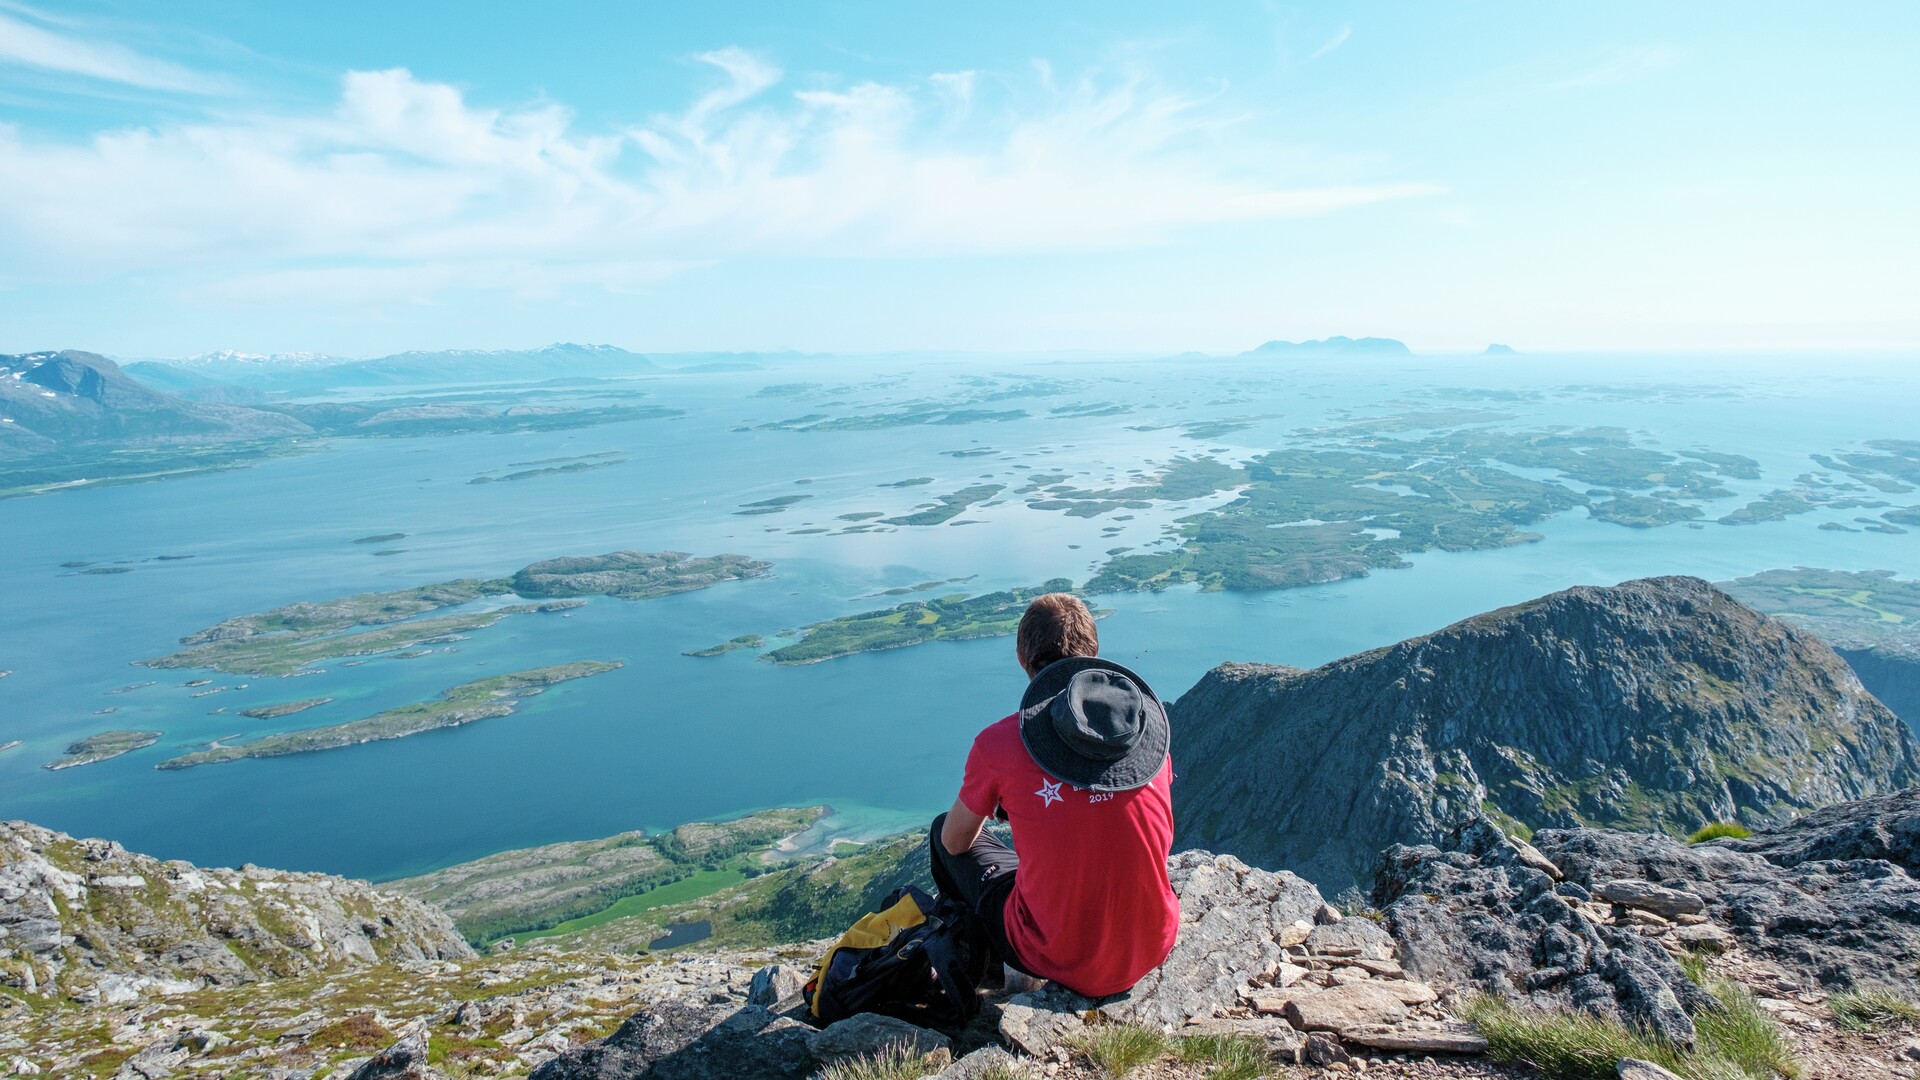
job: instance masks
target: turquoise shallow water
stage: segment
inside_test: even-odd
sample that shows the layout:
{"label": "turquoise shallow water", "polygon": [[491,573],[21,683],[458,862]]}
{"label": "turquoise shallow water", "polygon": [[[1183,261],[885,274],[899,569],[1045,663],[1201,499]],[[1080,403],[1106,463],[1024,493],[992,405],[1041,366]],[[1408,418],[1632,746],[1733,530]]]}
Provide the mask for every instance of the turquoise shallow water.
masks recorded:
{"label": "turquoise shallow water", "polygon": [[[1757,458],[1765,475],[1707,511],[1713,517],[1812,468],[1807,455],[1919,434],[1920,379],[1903,363],[1587,358],[1546,362],[1411,361],[1344,371],[1335,366],[1019,359],[796,362],[777,371],[651,377],[582,395],[634,395],[687,415],[536,435],[335,441],[312,453],[225,474],[0,502],[0,532],[12,566],[1,610],[0,741],[25,741],[0,755],[0,813],[170,857],[393,877],[512,847],[799,803],[832,802],[848,831],[873,833],[919,821],[949,804],[972,733],[1012,708],[1023,685],[1007,639],[929,645],[781,669],[741,652],[699,660],[682,651],[896,602],[878,589],[973,574],[970,590],[1030,585],[1055,575],[1085,580],[1111,546],[1152,544],[1180,510],[1162,505],[1124,522],[1070,518],[1007,499],[960,515],[978,523],[849,536],[792,533],[861,510],[896,514],[957,488],[1049,469],[1096,487],[1179,455],[1213,450],[1232,460],[1291,444],[1300,430],[1344,418],[1450,406],[1497,409],[1515,425],[1618,424],[1661,449],[1716,449]],[[1826,511],[1759,526],[1632,530],[1590,520],[1579,509],[1538,526],[1543,542],[1499,551],[1416,555],[1413,568],[1313,588],[1258,594],[1175,592],[1106,597],[1105,649],[1172,697],[1224,659],[1316,664],[1570,585],[1676,572],[1721,579],[1788,564],[1920,572],[1920,536],[1820,531],[1865,511]],[[129,667],[204,625],[283,603],[512,570],[537,558],[621,549],[735,551],[775,562],[773,576],[635,604],[597,598],[573,615],[511,618],[445,652],[281,680]],[[581,658],[621,659],[623,670],[558,687],[507,719],[332,752],[167,773],[153,763],[212,738],[342,722],[488,674]],[[1030,388],[1034,379],[1057,384],[967,407],[1032,413],[1014,421],[827,433],[734,430],[817,411],[837,415]],[[99,765],[53,773],[37,768],[74,738],[114,727],[164,730],[159,746]],[[598,471],[479,486],[467,481],[516,463],[612,450],[628,460]],[[278,722],[208,714],[317,695],[336,702]],[[741,504],[793,493],[813,496],[778,515],[735,516]],[[1245,430],[1190,440],[1177,425],[1242,417]],[[1115,402],[1131,411],[1107,417],[1053,417],[1051,408]],[[130,564],[132,572],[88,577],[60,567],[69,560]],[[246,688],[199,699],[179,684],[197,676]],[[766,385],[807,381],[823,387],[794,397],[756,397]],[[356,536],[405,531],[392,545],[352,545]],[[105,691],[151,678],[157,685],[118,696]],[[906,489],[879,486],[922,475],[936,482]]]}

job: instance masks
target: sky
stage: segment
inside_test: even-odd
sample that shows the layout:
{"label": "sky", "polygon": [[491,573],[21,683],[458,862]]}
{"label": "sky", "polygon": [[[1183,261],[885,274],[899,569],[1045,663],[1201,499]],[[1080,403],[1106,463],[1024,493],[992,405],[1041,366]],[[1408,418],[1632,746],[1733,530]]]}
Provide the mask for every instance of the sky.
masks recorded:
{"label": "sky", "polygon": [[356,355],[581,341],[663,352],[708,350],[1237,352],[1271,339],[1390,335],[1423,352],[1475,351],[1496,340],[1524,350],[1920,350],[1920,6],[1912,3],[1137,3],[569,2],[0,2],[0,353],[72,347],[132,358],[231,350]]}

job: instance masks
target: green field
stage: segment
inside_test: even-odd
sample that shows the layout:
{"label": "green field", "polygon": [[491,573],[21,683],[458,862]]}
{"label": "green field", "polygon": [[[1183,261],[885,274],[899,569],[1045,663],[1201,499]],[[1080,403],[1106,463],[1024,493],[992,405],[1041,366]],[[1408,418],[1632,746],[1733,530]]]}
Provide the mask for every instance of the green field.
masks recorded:
{"label": "green field", "polygon": [[612,921],[641,914],[652,908],[692,901],[747,880],[747,875],[737,867],[721,870],[700,870],[688,877],[642,893],[622,898],[608,907],[590,915],[566,921],[544,930],[508,935],[518,946],[532,940],[584,931]]}

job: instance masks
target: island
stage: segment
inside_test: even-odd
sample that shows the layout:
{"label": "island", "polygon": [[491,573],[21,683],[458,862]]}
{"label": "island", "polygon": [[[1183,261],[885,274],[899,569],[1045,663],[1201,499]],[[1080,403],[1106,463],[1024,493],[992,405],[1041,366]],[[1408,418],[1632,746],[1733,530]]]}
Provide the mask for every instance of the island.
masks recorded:
{"label": "island", "polygon": [[240,715],[256,719],[277,719],[330,703],[335,699],[323,697],[240,710]]}
{"label": "island", "polygon": [[736,515],[745,516],[762,515],[782,512],[793,505],[814,497],[809,494],[778,496],[741,505],[744,507],[734,512]]}
{"label": "island", "polygon": [[595,470],[625,463],[624,455],[602,455],[589,456],[596,459],[612,458],[607,460],[571,460],[564,464],[522,469],[498,476],[482,475],[469,480],[469,484],[488,484],[496,482],[517,481],[547,476],[563,475]]}
{"label": "island", "polygon": [[20,740],[12,740],[4,743],[0,743],[0,752],[2,752],[16,748],[22,744]]}
{"label": "island", "polygon": [[1395,339],[1366,337],[1356,339],[1343,336],[1335,336],[1323,339],[1299,341],[1272,340],[1238,355],[1245,357],[1408,357],[1413,355],[1404,343]]}
{"label": "island", "polygon": [[356,539],[350,542],[357,545],[366,545],[387,543],[407,538],[408,534],[401,532],[394,532],[367,536]]}
{"label": "island", "polygon": [[[400,651],[484,628],[510,616],[564,611],[586,603],[578,597],[600,595],[629,600],[646,599],[770,573],[772,564],[733,554],[699,557],[680,552],[619,551],[596,556],[568,557],[536,562],[503,579],[466,578],[389,592],[358,594],[329,601],[303,602],[229,619],[180,639],[187,649],[137,663],[152,668],[207,668],[235,674],[289,676],[322,661]],[[503,595],[541,601],[438,616],[434,611]]]}
{"label": "island", "polygon": [[1003,490],[1003,485],[993,484],[984,484],[971,486],[941,497],[939,502],[908,514],[882,519],[881,523],[898,526],[928,526],[946,523],[970,507],[992,498]]}
{"label": "island", "polygon": [[936,640],[965,640],[1013,634],[1031,599],[1045,593],[1073,591],[1073,582],[1063,578],[1050,580],[1037,587],[990,593],[971,597],[963,595],[903,603],[895,607],[827,620],[802,627],[800,640],[762,655],[762,659],[781,665],[811,664],[858,653],[903,647]]}
{"label": "island", "polygon": [[1740,455],[1653,450],[1622,429],[1507,430],[1487,425],[1506,417],[1478,410],[1448,409],[1354,420],[1302,433],[1302,446],[1255,456],[1238,468],[1208,459],[1176,459],[1161,475],[1118,490],[1083,491],[1056,484],[1030,497],[1030,506],[1092,516],[1135,503],[1154,504],[1234,488],[1240,497],[1176,520],[1177,549],[1114,556],[1087,582],[1086,592],[1155,591],[1187,583],[1213,589],[1254,591],[1312,585],[1410,565],[1405,556],[1422,552],[1486,550],[1539,540],[1523,527],[1581,506],[1599,519],[1626,526],[1653,527],[1701,518],[1700,502],[1732,496],[1722,480],[1756,476],[1759,464]]}
{"label": "island", "polygon": [[737,649],[761,649],[764,645],[764,638],[758,634],[747,634],[735,637],[726,642],[700,649],[684,652],[683,655],[694,657],[713,657],[722,655]]}
{"label": "island", "polygon": [[424,732],[514,714],[519,702],[561,682],[603,674],[624,666],[621,662],[582,661],[486,678],[451,688],[434,701],[405,705],[353,722],[271,735],[239,746],[220,744],[161,762],[156,769],[177,770],[250,758],[273,757],[335,749],[367,742],[401,738]]}
{"label": "island", "polygon": [[154,745],[164,733],[157,731],[119,730],[103,732],[72,743],[66,749],[63,757],[42,766],[49,770],[58,771],[107,760]]}
{"label": "island", "polygon": [[1490,343],[1479,355],[1485,357],[1510,357],[1519,355],[1515,349],[1508,345],[1500,343]]}

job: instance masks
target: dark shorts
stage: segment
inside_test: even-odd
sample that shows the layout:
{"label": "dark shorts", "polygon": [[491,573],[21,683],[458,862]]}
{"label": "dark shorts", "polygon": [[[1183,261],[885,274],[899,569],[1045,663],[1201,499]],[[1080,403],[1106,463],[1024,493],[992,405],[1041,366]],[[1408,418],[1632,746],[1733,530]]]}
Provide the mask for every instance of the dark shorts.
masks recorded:
{"label": "dark shorts", "polygon": [[983,829],[969,850],[957,856],[948,852],[940,839],[947,815],[943,813],[933,820],[929,838],[931,874],[939,895],[961,901],[983,918],[990,939],[1003,962],[1028,976],[1039,977],[1024,967],[1007,938],[1004,917],[1005,902],[1013,887],[1018,866],[1018,857],[1014,849]]}

